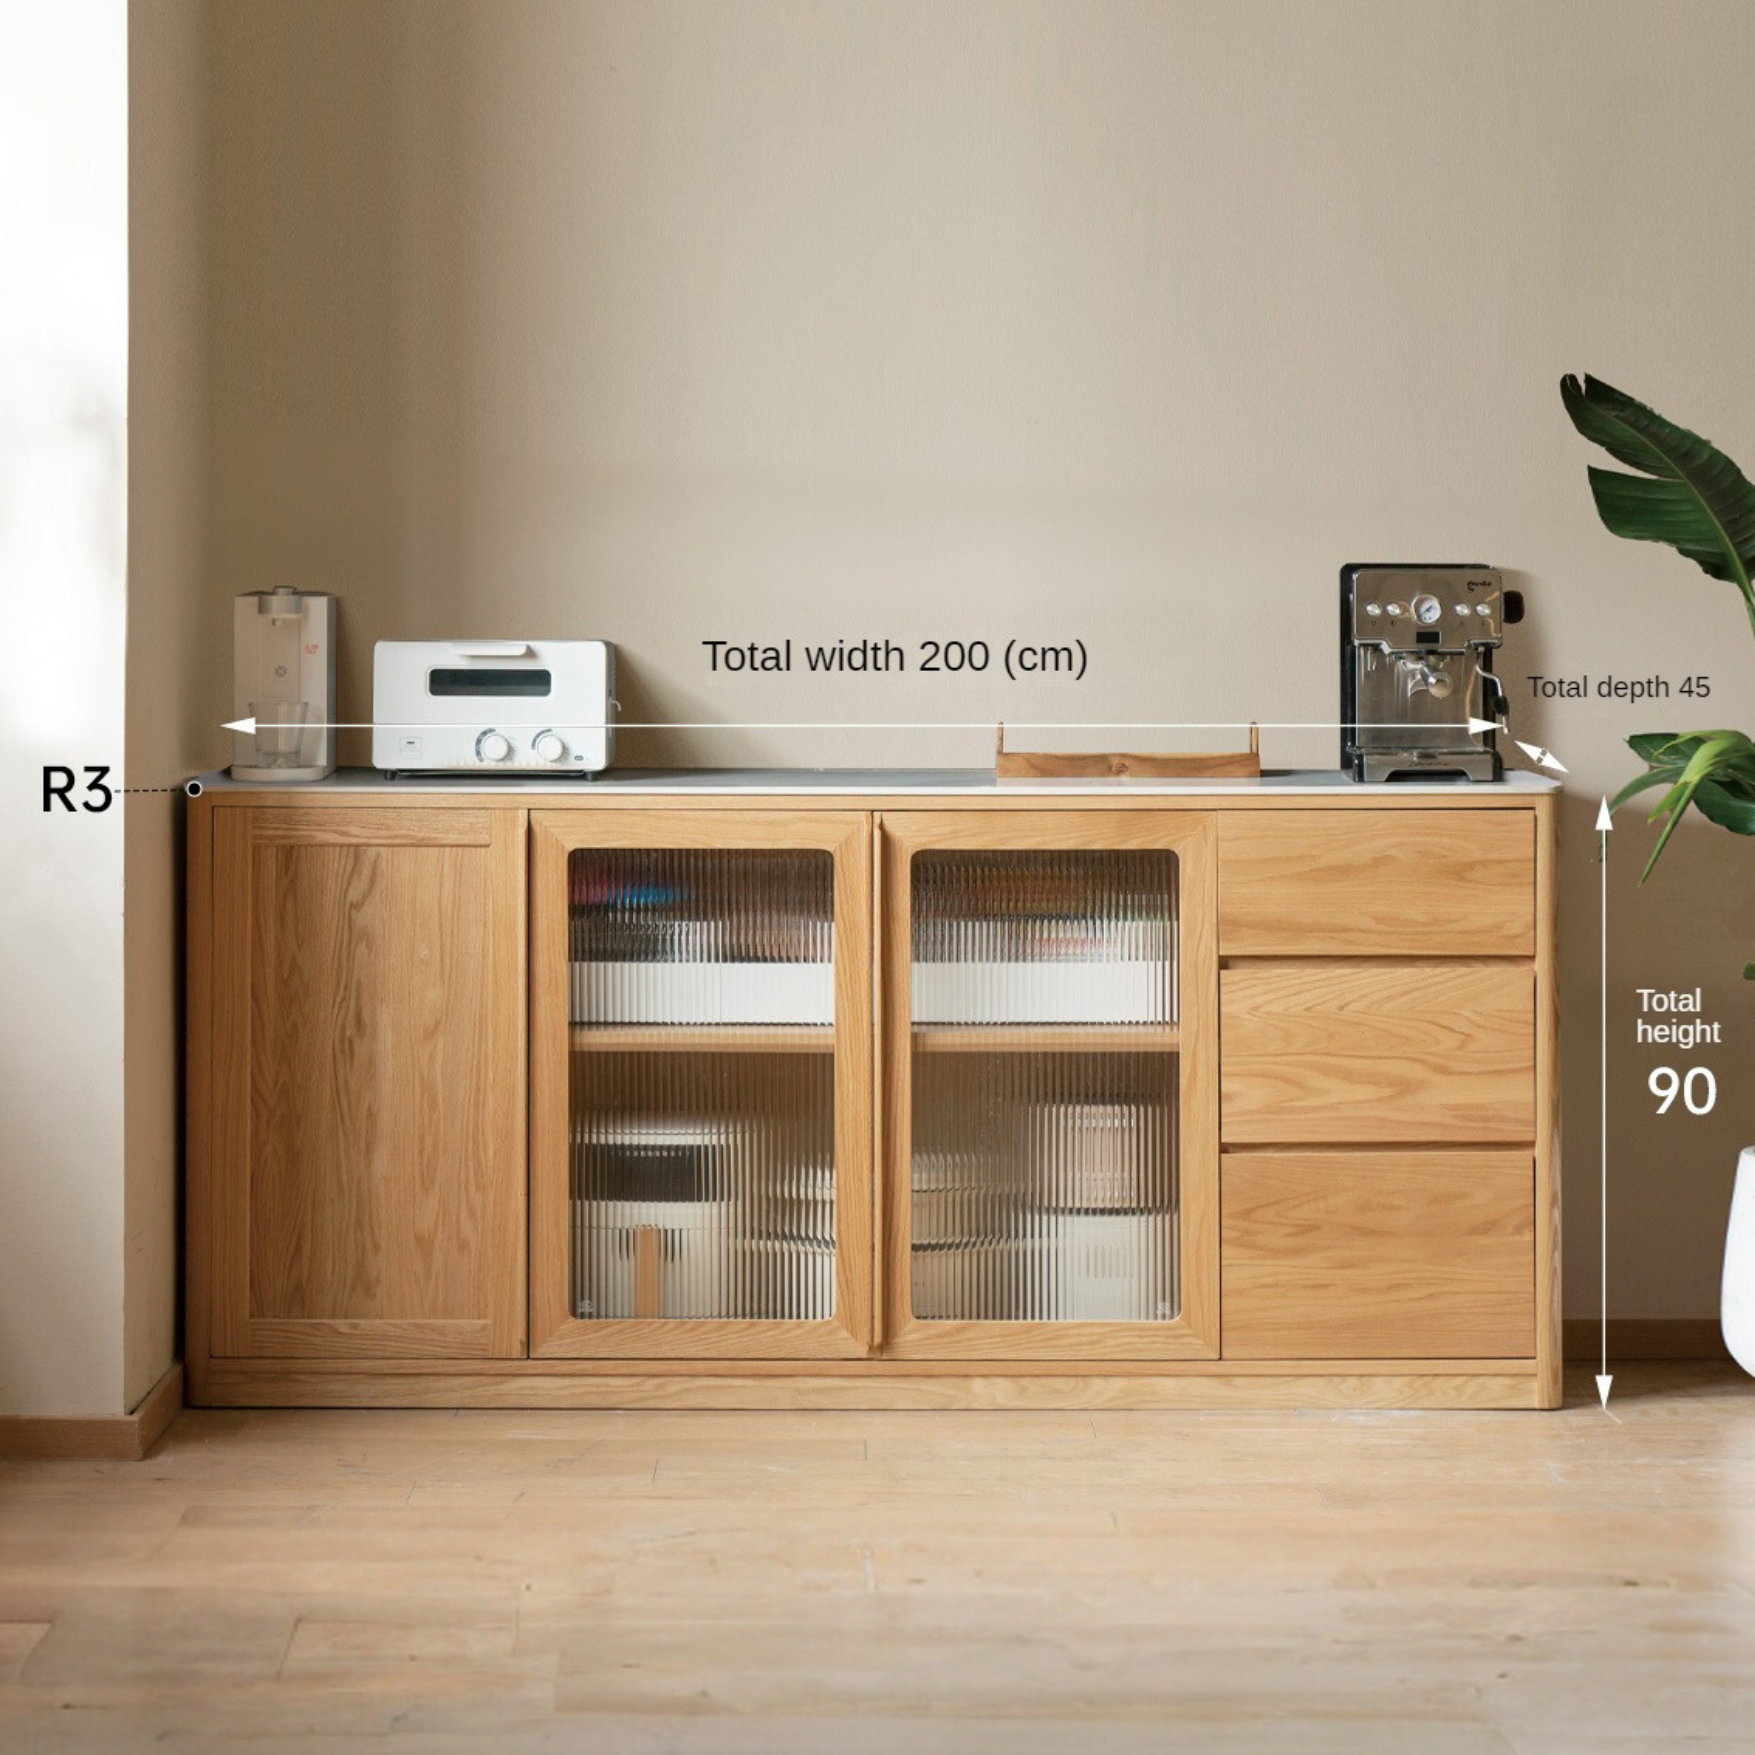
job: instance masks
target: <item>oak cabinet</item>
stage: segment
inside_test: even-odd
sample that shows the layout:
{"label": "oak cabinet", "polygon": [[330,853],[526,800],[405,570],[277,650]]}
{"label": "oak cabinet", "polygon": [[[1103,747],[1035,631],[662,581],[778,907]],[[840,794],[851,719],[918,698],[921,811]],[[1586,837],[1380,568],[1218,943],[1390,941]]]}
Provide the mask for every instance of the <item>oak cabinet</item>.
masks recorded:
{"label": "oak cabinet", "polygon": [[212,815],[211,1111],[207,1113],[211,1231],[204,1266],[215,1356],[514,1358],[525,1352],[524,812],[480,807],[312,812],[295,808],[219,808]]}
{"label": "oak cabinet", "polygon": [[1560,1395],[1553,792],[1538,785],[1371,793],[1342,785],[1290,799],[1262,789],[857,790],[607,784],[560,794],[461,786],[397,789],[357,782],[275,790],[220,786],[193,807],[191,835],[188,1382],[196,1402],[763,1406],[1316,1404],[1550,1406]]}

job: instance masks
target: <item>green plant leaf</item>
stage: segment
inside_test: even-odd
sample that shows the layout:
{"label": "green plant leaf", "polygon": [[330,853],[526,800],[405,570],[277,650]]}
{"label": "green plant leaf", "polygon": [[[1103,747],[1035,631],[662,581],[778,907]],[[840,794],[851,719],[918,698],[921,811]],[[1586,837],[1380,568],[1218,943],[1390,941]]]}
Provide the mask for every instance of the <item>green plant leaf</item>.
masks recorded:
{"label": "green plant leaf", "polygon": [[1611,813],[1619,810],[1622,806],[1640,793],[1660,784],[1673,784],[1679,775],[1680,769],[1654,769],[1629,781],[1608,800]]}
{"label": "green plant leaf", "polygon": [[1638,475],[1591,466],[1588,473],[1599,514],[1609,531],[1625,538],[1667,543],[1712,576],[1736,584],[1753,628],[1755,623],[1755,489],[1735,463],[1704,438],[1665,419],[1649,407],[1598,379],[1567,376],[1561,380],[1562,399],[1576,429]]}
{"label": "green plant leaf", "polygon": [[1694,796],[1695,807],[1711,821],[1738,834],[1755,836],[1755,796],[1739,795],[1708,779],[1700,784]]}
{"label": "green plant leaf", "polygon": [[1690,804],[1696,802],[1700,786],[1738,768],[1751,742],[1743,733],[1732,730],[1693,735],[1695,746],[1679,776],[1651,814],[1651,821],[1662,821],[1663,828],[1641,875],[1640,883],[1647,880]]}
{"label": "green plant leaf", "polygon": [[[1576,429],[1625,467],[1621,471],[1589,466],[1588,477],[1600,518],[1612,533],[1629,539],[1667,543],[1711,576],[1734,583],[1755,631],[1755,489],[1736,464],[1708,441],[1602,381],[1566,375],[1560,385],[1563,402]],[[1742,732],[1718,730],[1683,734],[1645,733],[1628,738],[1629,746],[1647,767],[1615,793],[1611,809],[1654,787],[1666,788],[1649,818],[1663,826],[1639,881],[1645,883],[1691,804],[1715,824],[1742,835],[1755,836],[1755,741]],[[1745,964],[1744,977],[1755,981],[1755,960]]]}
{"label": "green plant leaf", "polygon": [[1655,763],[1661,759],[1666,748],[1677,741],[1678,733],[1660,733],[1636,734],[1627,738],[1628,746],[1645,761]]}

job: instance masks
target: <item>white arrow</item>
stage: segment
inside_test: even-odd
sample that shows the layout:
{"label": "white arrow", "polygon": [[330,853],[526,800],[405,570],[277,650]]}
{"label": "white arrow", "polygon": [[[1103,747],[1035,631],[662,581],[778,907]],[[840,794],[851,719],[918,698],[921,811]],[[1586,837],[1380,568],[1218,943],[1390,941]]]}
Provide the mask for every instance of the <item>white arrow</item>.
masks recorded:
{"label": "white arrow", "polygon": [[[994,719],[970,721],[820,721],[816,722],[664,721],[572,721],[546,719],[525,721],[495,721],[504,729],[536,728],[645,730],[654,729],[722,730],[731,729],[804,730],[994,730]],[[1342,722],[1274,722],[1252,721],[1218,722],[1035,722],[1007,719],[1007,726],[1033,730],[1311,730],[1342,730]],[[221,723],[224,729],[252,736],[262,729],[338,730],[343,729],[455,729],[455,721],[283,722],[248,717]],[[1371,722],[1349,727],[1362,730],[1436,730],[1429,722]],[[1495,721],[1470,717],[1465,728],[1471,734],[1502,729]]]}
{"label": "white arrow", "polygon": [[1569,771],[1551,752],[1543,748],[1514,739],[1525,755],[1542,766],[1557,772],[1564,773]]}
{"label": "white arrow", "polygon": [[1614,828],[1611,812],[1605,796],[1601,801],[1595,825],[1599,838],[1600,891],[1600,1167],[1600,1209],[1601,1231],[1600,1259],[1601,1331],[1601,1360],[1596,1382],[1602,1407],[1606,1411],[1613,1379],[1607,1368],[1607,1174],[1608,1152],[1607,1109],[1607,835]]}

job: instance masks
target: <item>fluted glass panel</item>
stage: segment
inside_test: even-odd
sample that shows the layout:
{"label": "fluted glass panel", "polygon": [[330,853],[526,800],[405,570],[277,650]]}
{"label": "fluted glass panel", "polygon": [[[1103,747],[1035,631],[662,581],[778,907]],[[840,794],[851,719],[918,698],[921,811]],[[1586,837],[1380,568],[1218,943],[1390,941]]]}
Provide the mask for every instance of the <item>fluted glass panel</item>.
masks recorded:
{"label": "fluted glass panel", "polygon": [[[744,1051],[737,1028],[834,1024],[833,860],[825,851],[576,850],[570,860],[571,1154],[574,1306],[583,1319],[829,1320],[835,1311],[834,1055],[829,1052]],[[637,1049],[591,1039],[593,1026],[676,1027],[680,1042]]]}
{"label": "fluted glass panel", "polygon": [[912,1257],[913,1313],[920,1319],[1047,1321],[1157,1321],[1178,1314],[1176,1056],[1172,1054],[922,1053],[915,1056]]}
{"label": "fluted glass panel", "polygon": [[827,1055],[633,1053],[575,1054],[571,1138],[576,1314],[589,1319],[648,1317],[826,1321],[834,1314],[835,1214],[833,1147],[833,1057]]}
{"label": "fluted glass panel", "polygon": [[574,852],[570,860],[571,1015],[574,1023],[707,1024],[828,1024],[833,1022],[833,860],[827,852],[767,850],[586,849]]}
{"label": "fluted glass panel", "polygon": [[916,855],[913,868],[913,1020],[918,1023],[1175,1023],[1177,902],[1175,855],[1165,850],[929,851]]}
{"label": "fluted glass panel", "polygon": [[[923,1321],[1171,1321],[1179,1314],[1178,1169],[1178,867],[1169,850],[928,851],[913,861],[912,1021],[932,1028],[913,1066],[912,1310]],[[1164,1039],[1139,1048],[1112,1039],[1114,1026],[1157,1027]],[[981,1027],[984,1040],[963,1050],[954,1040],[958,1025]],[[1111,1032],[1100,1048],[1079,1045],[1080,1027]],[[991,1051],[995,1027],[1017,1032],[1002,1051]],[[1056,1032],[1052,1045],[1034,1045],[1031,1029]]]}

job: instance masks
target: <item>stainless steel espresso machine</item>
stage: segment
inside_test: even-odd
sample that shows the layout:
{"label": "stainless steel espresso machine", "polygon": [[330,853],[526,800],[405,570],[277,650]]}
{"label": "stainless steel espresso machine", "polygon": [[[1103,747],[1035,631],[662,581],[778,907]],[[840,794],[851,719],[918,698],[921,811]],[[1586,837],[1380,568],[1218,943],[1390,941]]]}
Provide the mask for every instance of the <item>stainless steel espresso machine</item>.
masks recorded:
{"label": "stainless steel espresso machine", "polygon": [[1501,720],[1505,697],[1491,665],[1505,626],[1523,619],[1522,594],[1504,589],[1500,572],[1482,565],[1354,564],[1341,570],[1341,767],[1363,782],[1442,778],[1494,781],[1503,773],[1493,730],[1470,732],[1469,720]]}

